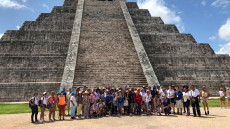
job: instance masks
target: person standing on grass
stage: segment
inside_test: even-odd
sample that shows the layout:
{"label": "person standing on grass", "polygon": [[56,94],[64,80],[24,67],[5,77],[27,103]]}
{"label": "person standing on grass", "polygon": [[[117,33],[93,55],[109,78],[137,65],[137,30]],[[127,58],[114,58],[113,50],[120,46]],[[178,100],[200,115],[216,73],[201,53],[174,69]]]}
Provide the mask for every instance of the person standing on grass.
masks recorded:
{"label": "person standing on grass", "polygon": [[75,114],[77,103],[76,96],[76,92],[73,92],[71,93],[72,95],[70,99],[71,115],[71,119],[75,119]]}
{"label": "person standing on grass", "polygon": [[80,91],[78,92],[77,101],[77,114],[78,118],[81,118],[82,112],[83,104],[82,91]]}
{"label": "person standing on grass", "polygon": [[[38,112],[38,108],[39,102],[38,97],[38,93],[34,93],[34,95],[29,101],[30,106],[32,111],[31,118],[31,122],[34,123],[38,122],[37,118]],[[33,119],[34,115],[35,117],[35,122]]]}
{"label": "person standing on grass", "polygon": [[70,113],[70,99],[72,95],[72,88],[69,88],[69,91],[67,93],[67,97],[66,101],[67,105],[68,117],[70,115],[69,111]]}
{"label": "person standing on grass", "polygon": [[201,116],[200,107],[199,102],[200,104],[200,93],[198,89],[194,89],[196,88],[192,85],[190,87],[191,91],[190,92],[191,95],[190,100],[192,105],[194,117],[198,116],[197,115],[197,113],[200,118]]}
{"label": "person standing on grass", "polygon": [[[49,119],[50,121],[55,121],[55,112],[56,108],[57,98],[55,97],[55,93],[56,92],[52,91],[50,97],[49,95],[47,107],[49,110]],[[53,116],[53,120],[51,118],[51,114]]]}
{"label": "person standing on grass", "polygon": [[184,87],[183,98],[183,103],[185,107],[187,110],[186,116],[189,116],[190,114],[190,96],[191,98],[189,91],[188,92],[188,87],[186,86]]}
{"label": "person standing on grass", "polygon": [[136,107],[137,111],[137,115],[141,115],[141,110],[142,96],[141,97],[140,92],[136,91],[136,95],[134,96],[134,100]]}
{"label": "person standing on grass", "polygon": [[[202,94],[202,100],[205,113],[205,115],[209,115],[209,110],[208,99],[211,95],[209,91],[207,91],[207,87],[205,85],[202,89],[201,96]],[[207,111],[206,109],[207,107]]]}
{"label": "person standing on grass", "polygon": [[183,102],[182,104],[183,95],[182,92],[181,92],[179,87],[176,87],[175,97],[176,99],[177,113],[178,115],[182,115]]}
{"label": "person standing on grass", "polygon": [[220,106],[222,109],[222,105],[223,103],[225,108],[226,108],[225,101],[225,93],[223,88],[220,88],[220,91],[218,93],[220,97]]}
{"label": "person standing on grass", "polygon": [[47,109],[47,104],[48,100],[47,93],[45,92],[43,92],[43,97],[41,97],[41,106],[40,104],[41,111],[40,118],[40,122],[45,122],[44,118],[44,114],[46,107]]}
{"label": "person standing on grass", "polygon": [[229,88],[227,88],[226,95],[227,95],[228,103],[228,107],[230,108],[229,106],[230,102],[230,92]]}
{"label": "person standing on grass", "polygon": [[58,101],[59,115],[59,120],[61,120],[61,114],[63,116],[63,120],[65,120],[64,115],[65,117],[65,112],[66,98],[65,100],[66,97],[64,95],[64,91],[62,90],[61,89],[60,94],[58,97]]}
{"label": "person standing on grass", "polygon": [[170,85],[168,90],[167,93],[168,97],[167,95],[168,100],[168,102],[169,100],[171,105],[169,106],[173,108],[173,112],[175,115],[175,103],[174,105],[175,97],[175,90],[174,92],[172,85],[171,87]]}

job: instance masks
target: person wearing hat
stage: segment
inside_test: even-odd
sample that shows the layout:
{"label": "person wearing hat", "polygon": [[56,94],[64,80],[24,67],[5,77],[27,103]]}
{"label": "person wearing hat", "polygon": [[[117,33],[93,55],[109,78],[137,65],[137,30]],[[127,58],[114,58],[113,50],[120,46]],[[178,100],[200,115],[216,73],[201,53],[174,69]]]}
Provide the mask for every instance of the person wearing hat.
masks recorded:
{"label": "person wearing hat", "polygon": [[90,103],[89,96],[88,94],[90,93],[86,90],[84,93],[83,97],[83,101],[84,113],[84,118],[88,118],[89,116]]}
{"label": "person wearing hat", "polygon": [[77,103],[76,96],[76,92],[73,92],[71,93],[72,95],[70,99],[70,103],[71,113],[70,112],[71,116],[71,119],[75,119],[75,114]]}
{"label": "person wearing hat", "polygon": [[45,110],[47,107],[47,103],[48,99],[47,94],[46,92],[43,92],[43,96],[41,98],[41,102],[40,106],[41,110],[40,118],[40,122],[45,122],[44,118],[44,114]]}
{"label": "person wearing hat", "polygon": [[61,120],[61,114],[63,116],[63,120],[66,120],[64,119],[65,113],[65,109],[66,99],[65,98],[67,97],[64,96],[64,92],[62,89],[59,93],[61,94],[58,96],[58,101],[59,115],[59,120]]}

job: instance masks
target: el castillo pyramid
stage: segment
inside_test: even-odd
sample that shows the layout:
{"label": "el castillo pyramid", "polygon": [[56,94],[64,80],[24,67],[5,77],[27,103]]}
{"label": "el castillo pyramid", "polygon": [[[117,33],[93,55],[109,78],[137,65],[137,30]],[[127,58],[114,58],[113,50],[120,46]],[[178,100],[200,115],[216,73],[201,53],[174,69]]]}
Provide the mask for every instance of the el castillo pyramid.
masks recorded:
{"label": "el castillo pyramid", "polygon": [[31,97],[34,92],[42,93],[44,91],[57,91],[62,88],[75,88],[84,85],[91,87],[102,87],[106,86],[117,87],[123,87],[127,85],[136,87],[158,85],[163,85],[167,86],[172,84],[181,86],[187,85],[191,82],[199,88],[206,85],[212,93],[216,94],[220,87],[230,87],[230,57],[227,55],[216,55],[209,44],[202,43],[198,44],[191,34],[186,34],[180,33],[175,25],[164,24],[160,17],[151,17],[150,13],[145,9],[139,9],[136,3],[123,0],[104,1],[92,0],[65,0],[63,6],[55,6],[50,13],[41,13],[35,21],[25,21],[20,30],[10,30],[6,31],[0,41],[0,101],[24,101]]}

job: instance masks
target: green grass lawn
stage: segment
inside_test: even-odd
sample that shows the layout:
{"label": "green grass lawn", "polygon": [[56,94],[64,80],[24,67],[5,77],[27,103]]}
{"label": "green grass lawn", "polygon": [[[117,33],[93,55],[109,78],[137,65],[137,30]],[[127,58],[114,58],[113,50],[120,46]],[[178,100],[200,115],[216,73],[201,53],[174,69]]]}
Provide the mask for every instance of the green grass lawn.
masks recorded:
{"label": "green grass lawn", "polygon": [[[10,114],[25,113],[30,113],[31,111],[31,110],[28,105],[27,103],[25,104],[0,104],[0,114]],[[220,107],[220,103],[218,98],[217,100],[211,99],[213,100],[209,100],[209,106],[212,107]],[[201,102],[200,104],[201,108],[203,105]],[[226,106],[227,104],[227,98],[226,100]],[[40,109],[39,107],[39,111],[40,113]],[[55,109],[58,110],[58,109],[59,108]],[[48,111],[47,108],[46,111]]]}

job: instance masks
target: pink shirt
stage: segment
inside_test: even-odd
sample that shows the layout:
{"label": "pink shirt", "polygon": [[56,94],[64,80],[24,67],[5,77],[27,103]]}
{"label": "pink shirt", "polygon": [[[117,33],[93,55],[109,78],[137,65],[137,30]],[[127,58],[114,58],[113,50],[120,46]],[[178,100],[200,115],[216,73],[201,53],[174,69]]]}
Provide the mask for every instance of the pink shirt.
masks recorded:
{"label": "pink shirt", "polygon": [[90,97],[88,98],[90,98],[90,102],[93,103],[94,103],[96,99],[96,95],[92,93],[91,95],[90,93]]}

